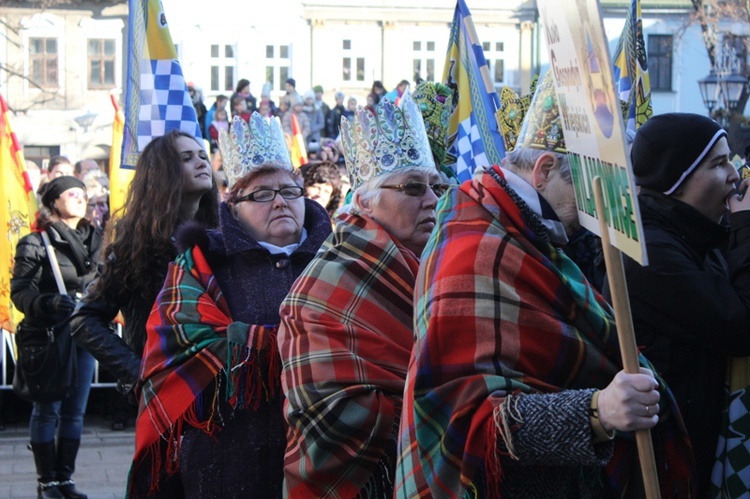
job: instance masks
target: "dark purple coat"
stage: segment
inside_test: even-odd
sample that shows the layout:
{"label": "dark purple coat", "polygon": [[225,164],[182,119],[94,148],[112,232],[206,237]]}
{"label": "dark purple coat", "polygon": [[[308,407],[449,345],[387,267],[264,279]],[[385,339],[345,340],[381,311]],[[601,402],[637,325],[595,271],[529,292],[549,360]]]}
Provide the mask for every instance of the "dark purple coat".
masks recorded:
{"label": "dark purple coat", "polygon": [[[282,498],[283,462],[286,445],[286,426],[283,416],[283,394],[274,396],[269,395],[257,408],[232,410],[226,402],[222,402],[219,410],[222,429],[211,436],[192,426],[185,425],[181,446],[179,477],[173,478],[195,497],[247,497]],[[223,202],[220,208],[220,230],[209,230],[193,224],[181,227],[176,235],[178,250],[183,251],[197,245],[202,249],[225,297],[233,320],[251,324],[275,325],[280,322],[279,307],[293,283],[313,258],[322,244],[331,232],[331,224],[327,212],[318,203],[305,199],[305,227],[308,237],[291,256],[273,255],[250,236],[233,217],[227,205]],[[203,393],[213,397],[214,387],[210,387]],[[270,366],[263,364],[258,368],[265,371]]]}

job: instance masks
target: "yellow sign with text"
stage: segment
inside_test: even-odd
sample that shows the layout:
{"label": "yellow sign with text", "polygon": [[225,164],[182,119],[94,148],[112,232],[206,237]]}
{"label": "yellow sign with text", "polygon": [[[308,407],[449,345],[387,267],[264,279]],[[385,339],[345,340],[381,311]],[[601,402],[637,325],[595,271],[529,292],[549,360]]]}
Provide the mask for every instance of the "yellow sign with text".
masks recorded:
{"label": "yellow sign with text", "polygon": [[593,190],[593,179],[598,176],[602,179],[605,196],[605,213],[610,239],[615,247],[643,265],[648,264],[634,179],[626,148],[624,129],[619,100],[615,92],[607,41],[605,36],[597,0],[577,0],[573,2],[554,0],[539,0],[538,5],[560,109],[561,122],[571,167],[580,224],[601,237],[599,219],[603,215],[596,212]]}

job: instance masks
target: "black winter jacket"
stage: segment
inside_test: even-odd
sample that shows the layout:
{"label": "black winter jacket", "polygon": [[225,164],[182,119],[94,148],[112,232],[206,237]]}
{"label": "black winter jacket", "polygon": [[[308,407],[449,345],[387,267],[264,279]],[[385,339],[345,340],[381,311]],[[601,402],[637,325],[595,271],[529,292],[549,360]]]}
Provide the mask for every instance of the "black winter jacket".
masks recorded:
{"label": "black winter jacket", "polygon": [[724,389],[728,356],[750,356],[750,210],[731,214],[731,230],[708,219],[689,205],[661,194],[643,189],[639,197],[649,263],[645,268],[626,257],[625,271],[637,343],[674,393],[690,436],[697,462],[699,497],[703,497],[710,480],[724,401]]}
{"label": "black winter jacket", "polygon": [[[45,309],[42,304],[45,300],[59,293],[50,262],[40,232],[34,232],[22,238],[17,244],[13,274],[11,281],[11,299],[14,304],[25,316],[20,324],[38,328],[49,328],[67,319]],[[101,233],[91,225],[83,224],[76,230],[70,228],[62,222],[57,222],[46,229],[57,258],[67,293],[75,300],[94,278],[101,248]],[[78,259],[74,254],[74,250],[69,241],[76,238],[81,244]]]}
{"label": "black winter jacket", "polygon": [[[71,332],[76,343],[90,352],[99,363],[118,380],[118,389],[126,394],[134,387],[140,373],[140,365],[146,337],[146,323],[156,297],[166,276],[167,269],[165,265],[152,280],[155,284],[154,289],[148,290],[143,294],[137,293],[123,297],[116,284],[105,290],[102,297],[87,290],[71,318]],[[122,338],[115,334],[110,326],[119,312],[121,312],[125,321]],[[177,254],[176,249],[172,255],[172,260]],[[97,285],[95,280],[90,288]]]}

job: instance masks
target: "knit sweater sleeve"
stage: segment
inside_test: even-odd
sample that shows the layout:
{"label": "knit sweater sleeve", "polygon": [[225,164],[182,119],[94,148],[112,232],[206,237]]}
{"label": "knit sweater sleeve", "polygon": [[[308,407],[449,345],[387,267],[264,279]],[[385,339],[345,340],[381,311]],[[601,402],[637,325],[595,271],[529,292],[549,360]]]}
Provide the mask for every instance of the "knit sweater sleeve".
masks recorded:
{"label": "knit sweater sleeve", "polygon": [[495,412],[495,426],[500,433],[498,437],[504,460],[512,460],[517,465],[569,466],[573,465],[592,466],[605,466],[612,456],[614,447],[612,441],[594,444],[589,415],[590,401],[595,389],[570,390],[549,394],[528,394],[508,395]]}

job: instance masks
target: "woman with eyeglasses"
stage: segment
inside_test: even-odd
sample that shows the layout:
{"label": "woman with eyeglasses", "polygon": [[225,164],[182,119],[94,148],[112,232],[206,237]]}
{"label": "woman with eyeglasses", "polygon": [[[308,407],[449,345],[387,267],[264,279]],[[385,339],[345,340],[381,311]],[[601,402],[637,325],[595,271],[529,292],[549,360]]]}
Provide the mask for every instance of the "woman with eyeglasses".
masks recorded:
{"label": "woman with eyeglasses", "polygon": [[[38,477],[37,496],[41,498],[85,498],[86,495],[77,490],[71,478],[81,438],[84,415],[95,365],[94,358],[84,349],[74,345],[71,337],[69,321],[76,302],[87,285],[94,278],[101,248],[101,233],[84,219],[87,203],[85,184],[74,176],[61,176],[48,183],[43,195],[37,225],[40,232],[31,233],[20,240],[17,246],[11,288],[11,298],[14,304],[24,315],[17,332],[17,342],[20,348],[47,341],[48,331],[54,331],[55,340],[61,350],[76,348],[74,365],[68,365],[62,376],[69,376],[71,380],[69,393],[63,400],[45,403],[34,402],[30,423],[30,440]],[[41,232],[46,232],[56,257],[67,294],[60,294]]]}
{"label": "woman with eyeglasses", "polygon": [[282,413],[282,397],[276,332],[279,322],[279,304],[332,230],[329,217],[321,205],[303,197],[302,178],[293,168],[279,120],[253,113],[248,124],[236,116],[229,135],[222,131],[220,146],[229,188],[228,199],[220,204],[220,229],[212,230],[188,225],[175,236],[182,252],[172,264],[147,325],[147,339],[139,383],[140,405],[136,429],[136,449],[129,493],[133,497],[158,496],[160,492],[159,466],[163,467],[169,480],[180,480],[184,497],[200,498],[247,497],[281,498],[286,428]]}
{"label": "woman with eyeglasses", "polygon": [[360,107],[351,121],[342,118],[342,133],[346,163],[353,186],[353,199],[336,220],[334,232],[294,286],[280,308],[282,323],[279,334],[286,419],[291,429],[285,460],[285,494],[289,497],[391,497],[403,389],[412,342],[413,291],[420,255],[435,225],[436,203],[447,188],[436,168],[419,108],[405,95],[400,107],[387,99],[373,113]]}

